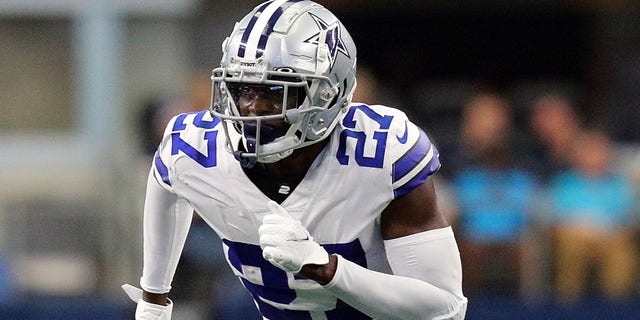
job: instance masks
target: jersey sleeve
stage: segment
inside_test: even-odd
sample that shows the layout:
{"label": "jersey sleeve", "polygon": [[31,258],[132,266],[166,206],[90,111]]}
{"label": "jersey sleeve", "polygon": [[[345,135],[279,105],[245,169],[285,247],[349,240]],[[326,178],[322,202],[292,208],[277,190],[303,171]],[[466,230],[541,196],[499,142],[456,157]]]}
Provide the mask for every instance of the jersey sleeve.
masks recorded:
{"label": "jersey sleeve", "polygon": [[178,115],[172,118],[168,123],[163,135],[163,137],[153,157],[150,173],[160,186],[170,192],[174,192],[171,180],[172,180],[171,174],[173,170],[171,168],[171,135],[172,129],[175,125],[176,119],[180,116]]}
{"label": "jersey sleeve", "polygon": [[140,280],[141,287],[148,292],[159,293],[167,293],[171,288],[171,283],[186,239],[193,215],[193,209],[186,200],[170,192],[155,179],[150,172],[148,180],[144,208],[143,231],[143,274]]}
{"label": "jersey sleeve", "polygon": [[439,158],[439,153],[437,149],[425,132],[425,131],[410,121],[404,113],[394,117],[389,131],[390,135],[388,143],[388,147],[391,151],[392,186],[394,193],[394,198],[398,198],[406,194],[426,181],[428,177],[437,172],[441,166]]}
{"label": "jersey sleeve", "polygon": [[177,119],[185,114],[175,116],[169,121],[161,142],[153,158],[147,182],[144,210],[143,229],[143,272],[140,282],[141,287],[148,292],[159,293],[167,293],[171,288],[171,283],[186,239],[193,215],[193,209],[187,200],[178,194],[175,188],[175,175],[173,163],[171,135],[176,125]]}

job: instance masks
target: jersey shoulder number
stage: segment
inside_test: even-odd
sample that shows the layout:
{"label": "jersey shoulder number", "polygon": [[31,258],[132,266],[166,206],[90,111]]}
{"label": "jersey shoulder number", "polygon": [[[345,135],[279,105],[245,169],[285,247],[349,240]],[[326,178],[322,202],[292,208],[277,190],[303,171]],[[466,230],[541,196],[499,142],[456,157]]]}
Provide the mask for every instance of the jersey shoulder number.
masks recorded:
{"label": "jersey shoulder number", "polygon": [[360,167],[383,168],[385,156],[387,140],[389,131],[394,115],[381,111],[388,111],[392,109],[388,108],[377,110],[365,104],[353,104],[348,109],[341,121],[341,129],[339,139],[339,144],[337,154],[337,159],[341,165],[348,165],[353,159]]}
{"label": "jersey shoulder number", "polygon": [[164,133],[163,139],[154,157],[153,165],[159,181],[163,182],[166,186],[171,186],[169,175],[172,158],[177,155],[185,155],[204,168],[216,167],[217,163],[217,146],[218,126],[220,119],[212,116],[208,110],[203,110],[198,112],[194,112],[184,113],[177,115],[169,121]]}
{"label": "jersey shoulder number", "polygon": [[421,184],[440,167],[439,155],[437,150],[423,130],[411,122],[404,113],[400,110],[379,105],[353,104],[349,108],[342,119],[338,150],[336,156],[341,165],[349,165],[353,160],[359,167],[390,168],[395,198],[402,196]]}

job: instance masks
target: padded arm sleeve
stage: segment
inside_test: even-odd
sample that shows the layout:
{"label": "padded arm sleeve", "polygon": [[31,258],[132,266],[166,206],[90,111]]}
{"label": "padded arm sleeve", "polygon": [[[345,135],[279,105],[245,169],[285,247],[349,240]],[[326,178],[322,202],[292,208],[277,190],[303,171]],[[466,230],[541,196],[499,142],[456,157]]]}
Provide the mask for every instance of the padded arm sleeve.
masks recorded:
{"label": "padded arm sleeve", "polygon": [[170,291],[172,281],[188,232],[193,215],[193,210],[187,201],[170,192],[161,186],[151,173],[148,178],[144,212],[143,231],[143,245],[144,249],[143,258],[143,274],[140,281],[141,287],[148,292],[157,293],[165,293]]}
{"label": "padded arm sleeve", "polygon": [[467,300],[462,294],[461,283],[461,267],[458,249],[451,228],[447,227],[386,241],[385,246],[394,275],[385,274],[364,268],[339,256],[337,268],[333,280],[324,287],[345,302],[375,319],[464,319]]}

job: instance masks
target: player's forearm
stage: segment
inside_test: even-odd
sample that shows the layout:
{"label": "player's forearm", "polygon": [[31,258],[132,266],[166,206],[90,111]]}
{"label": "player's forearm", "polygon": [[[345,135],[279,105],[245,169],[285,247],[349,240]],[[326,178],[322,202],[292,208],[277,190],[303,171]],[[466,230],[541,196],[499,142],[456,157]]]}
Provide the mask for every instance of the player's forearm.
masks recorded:
{"label": "player's forearm", "polygon": [[385,274],[367,269],[345,259],[340,256],[337,262],[337,269],[333,278],[325,287],[338,298],[373,318],[388,319],[439,319],[458,319],[454,317],[464,305],[463,297],[458,297],[450,292],[441,289],[421,280],[402,276]]}
{"label": "player's forearm", "polygon": [[144,215],[143,255],[144,261],[143,274],[139,283],[145,291],[159,293],[168,292],[171,288],[171,282],[174,274],[186,239],[193,214],[193,209],[186,201],[166,191],[150,178],[147,188]]}
{"label": "player's forearm", "polygon": [[453,233],[450,227],[445,228],[435,229],[385,241],[385,248],[389,263],[393,271],[393,275],[372,271],[340,257],[332,280],[325,287],[342,300],[374,318],[395,319],[464,319],[467,299],[463,296],[461,283],[462,275],[459,253]]}
{"label": "player's forearm", "polygon": [[332,254],[329,259],[329,263],[325,265],[318,265],[308,264],[304,266],[301,270],[299,274],[304,277],[308,279],[313,280],[317,282],[322,285],[328,284],[333,278],[335,274],[337,267],[338,256]]}

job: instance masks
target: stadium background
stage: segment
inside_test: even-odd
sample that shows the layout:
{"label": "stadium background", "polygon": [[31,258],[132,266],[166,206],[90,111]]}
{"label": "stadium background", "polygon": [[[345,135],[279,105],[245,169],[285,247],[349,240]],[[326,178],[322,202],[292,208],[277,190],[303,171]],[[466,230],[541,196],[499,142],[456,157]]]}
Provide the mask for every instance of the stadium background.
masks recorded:
{"label": "stadium background", "polygon": [[[149,160],[147,150],[153,143],[154,117],[148,113],[150,107],[169,104],[168,110],[184,110],[179,97],[190,97],[199,109],[207,107],[208,71],[220,62],[220,45],[237,20],[259,1],[151,0],[136,1],[2,0],[0,8],[0,272],[0,319],[133,319],[133,307],[118,287],[125,282],[137,283],[141,266],[141,212]],[[336,13],[347,27],[358,45],[359,63],[374,75],[384,98],[407,110],[441,145],[455,144],[462,107],[478,86],[491,87],[505,93],[511,99],[518,127],[525,126],[526,109],[533,96],[546,88],[558,89],[572,98],[587,121],[605,129],[632,160],[632,171],[640,164],[640,3],[632,0],[556,1],[406,1],[326,0],[320,2]],[[503,319],[632,318],[640,296],[628,301],[609,301],[595,297],[567,307],[546,296],[548,284],[541,284],[542,297],[527,300],[519,296],[482,297],[471,301],[467,319]],[[197,256],[194,271],[200,262],[214,271],[201,278],[216,279],[220,286],[189,290],[211,290],[211,308],[219,308],[218,314],[232,314],[237,309],[245,313],[248,296],[229,288],[240,287],[216,261],[220,256],[216,248],[195,245],[187,254]],[[202,303],[177,299],[183,319],[196,318]]]}

